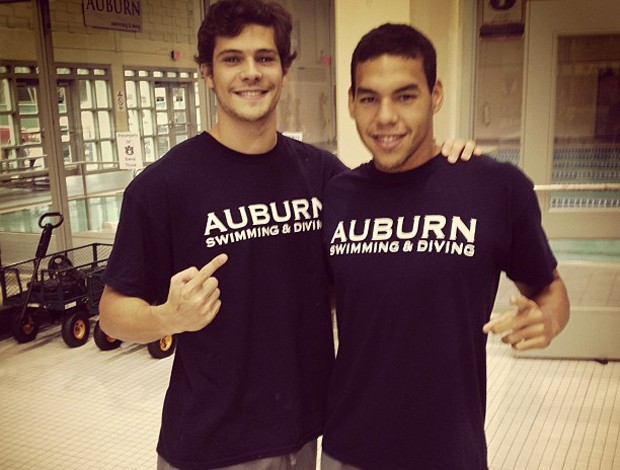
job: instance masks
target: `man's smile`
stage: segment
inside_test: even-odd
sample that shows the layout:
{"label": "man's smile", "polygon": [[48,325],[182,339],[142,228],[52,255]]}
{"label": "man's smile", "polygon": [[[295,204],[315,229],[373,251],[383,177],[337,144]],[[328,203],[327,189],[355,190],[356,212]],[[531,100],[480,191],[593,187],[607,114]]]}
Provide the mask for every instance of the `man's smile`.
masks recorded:
{"label": "man's smile", "polygon": [[391,134],[387,135],[383,134],[375,134],[371,135],[372,139],[375,141],[376,145],[385,150],[389,150],[394,148],[404,139],[405,133],[401,134]]}
{"label": "man's smile", "polygon": [[254,89],[250,90],[237,90],[233,91],[234,94],[243,98],[253,98],[260,97],[268,93],[268,91],[266,90]]}

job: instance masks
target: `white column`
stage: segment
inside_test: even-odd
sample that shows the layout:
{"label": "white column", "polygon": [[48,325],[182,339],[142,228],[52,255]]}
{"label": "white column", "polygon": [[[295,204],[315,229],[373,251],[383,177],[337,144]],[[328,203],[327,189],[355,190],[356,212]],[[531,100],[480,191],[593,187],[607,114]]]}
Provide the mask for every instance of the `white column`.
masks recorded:
{"label": "white column", "polygon": [[387,22],[400,23],[409,23],[410,13],[410,0],[335,0],[335,33],[336,65],[336,94],[338,149],[338,156],[348,167],[355,167],[364,162],[370,160],[371,156],[359,139],[353,120],[349,117],[348,106],[348,90],[350,86],[350,61],[352,53],[359,39],[371,29]]}
{"label": "white column", "polygon": [[69,208],[59,118],[56,96],[56,73],[53,50],[49,9],[49,0],[32,0],[38,60],[39,72],[39,88],[41,95],[40,109],[41,117],[41,126],[43,130],[43,144],[49,175],[53,210],[63,213],[64,223],[55,230],[56,250],[60,251],[72,247],[72,238]]}

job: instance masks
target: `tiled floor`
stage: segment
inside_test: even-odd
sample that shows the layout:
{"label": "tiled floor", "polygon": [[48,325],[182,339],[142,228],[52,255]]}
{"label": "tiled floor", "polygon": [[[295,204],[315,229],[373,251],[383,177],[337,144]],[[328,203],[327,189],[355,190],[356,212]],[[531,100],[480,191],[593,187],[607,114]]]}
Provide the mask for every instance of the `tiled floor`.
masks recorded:
{"label": "tiled floor", "polygon": [[[155,451],[161,408],[172,359],[154,360],[143,346],[124,344],[116,351],[100,352],[92,340],[81,348],[71,349],[65,346],[56,326],[42,331],[34,342],[20,345],[9,338],[0,341],[0,468],[9,470],[132,469],[155,469]],[[620,362],[610,362],[606,365],[593,361],[582,361],[516,358],[497,339],[491,338],[488,345],[488,398],[487,431],[490,470],[620,470]],[[600,269],[590,266],[587,272],[574,265],[565,267],[572,303],[597,302],[617,306],[620,277],[620,267]],[[505,303],[512,288],[503,282],[497,304]],[[593,291],[603,298],[592,298]]]}
{"label": "tiled floor", "polygon": [[32,470],[107,469],[154,469],[156,460],[154,449],[158,432],[161,407],[172,359],[156,360],[151,358],[144,346],[125,344],[118,350],[107,352],[100,351],[92,340],[80,348],[70,349],[64,343],[57,328],[50,328],[41,333],[33,343],[19,345],[10,338],[0,341],[0,468]]}
{"label": "tiled floor", "polygon": [[594,361],[580,361],[514,358],[503,345],[494,339],[488,343],[488,378],[487,433],[489,464],[491,470],[620,470],[620,362],[610,362],[604,365]]}

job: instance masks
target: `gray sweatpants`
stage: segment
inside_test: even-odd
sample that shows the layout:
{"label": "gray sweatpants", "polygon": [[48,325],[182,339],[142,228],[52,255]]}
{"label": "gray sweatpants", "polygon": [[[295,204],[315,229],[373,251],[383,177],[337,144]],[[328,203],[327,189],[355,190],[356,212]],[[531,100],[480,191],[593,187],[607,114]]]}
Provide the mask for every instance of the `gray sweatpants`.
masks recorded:
{"label": "gray sweatpants", "polygon": [[[317,442],[313,440],[304,445],[298,452],[279,456],[260,459],[235,465],[219,468],[215,470],[316,470]],[[157,470],[183,470],[169,464],[166,460],[158,456]]]}
{"label": "gray sweatpants", "polygon": [[321,470],[361,470],[360,468],[345,464],[331,457],[324,452],[322,452],[321,457]]}

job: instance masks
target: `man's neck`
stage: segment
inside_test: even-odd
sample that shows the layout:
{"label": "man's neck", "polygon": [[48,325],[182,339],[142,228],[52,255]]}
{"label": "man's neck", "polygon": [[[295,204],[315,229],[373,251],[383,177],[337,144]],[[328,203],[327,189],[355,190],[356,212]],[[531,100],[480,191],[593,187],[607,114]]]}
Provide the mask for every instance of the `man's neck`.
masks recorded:
{"label": "man's neck", "polygon": [[270,120],[263,122],[250,122],[240,123],[237,121],[232,125],[226,122],[226,117],[208,131],[219,142],[229,148],[238,152],[246,154],[260,154],[265,153],[273,149],[277,142],[277,133],[275,120]]}

